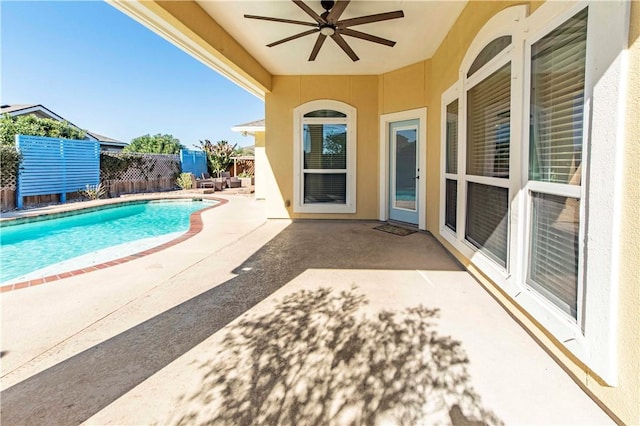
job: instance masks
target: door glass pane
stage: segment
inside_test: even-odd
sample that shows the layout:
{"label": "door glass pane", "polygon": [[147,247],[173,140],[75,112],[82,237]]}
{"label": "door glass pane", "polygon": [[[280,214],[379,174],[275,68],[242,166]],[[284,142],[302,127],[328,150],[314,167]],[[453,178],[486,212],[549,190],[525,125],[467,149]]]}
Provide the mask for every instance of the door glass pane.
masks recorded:
{"label": "door glass pane", "polygon": [[346,204],[346,173],[331,174],[313,173],[304,173],[304,203],[323,203]]}
{"label": "door glass pane", "polygon": [[580,199],[540,193],[532,193],[532,210],[531,237],[527,283],[536,290],[573,318],[577,318],[577,298],[578,276]]}
{"label": "door glass pane", "polygon": [[508,233],[508,189],[469,182],[467,196],[466,239],[481,251],[501,265],[506,267]]}
{"label": "door glass pane", "polygon": [[394,207],[410,210],[416,210],[416,152],[417,130],[414,128],[395,131],[395,203]]}
{"label": "door glass pane", "polygon": [[511,65],[507,64],[468,91],[467,118],[467,173],[473,175],[502,178],[509,178],[510,128],[510,101],[511,79]]}
{"label": "door glass pane", "polygon": [[346,124],[303,124],[304,169],[346,169],[347,148],[346,141]]}
{"label": "door glass pane", "polygon": [[533,180],[577,185],[581,185],[582,142],[587,24],[587,10],[585,9],[537,42],[531,47],[531,114],[529,178]]}
{"label": "door glass pane", "polygon": [[446,179],[445,196],[445,225],[449,227],[451,230],[456,231],[457,215],[457,180]]}
{"label": "door glass pane", "polygon": [[446,173],[457,174],[458,148],[458,99],[446,106]]}

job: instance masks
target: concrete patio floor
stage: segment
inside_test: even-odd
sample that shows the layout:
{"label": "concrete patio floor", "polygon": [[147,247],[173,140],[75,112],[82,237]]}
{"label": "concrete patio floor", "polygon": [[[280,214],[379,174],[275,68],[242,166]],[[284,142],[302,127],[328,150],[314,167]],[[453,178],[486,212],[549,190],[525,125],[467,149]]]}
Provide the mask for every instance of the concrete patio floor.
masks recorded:
{"label": "concrete patio floor", "polygon": [[2,312],[1,419],[3,424],[296,424],[614,424],[611,420],[468,273],[426,232],[401,237],[372,229],[379,222],[265,220],[263,203],[246,196],[228,196],[229,203],[202,213],[204,230],[187,241],[143,258],[102,270],[0,295]]}

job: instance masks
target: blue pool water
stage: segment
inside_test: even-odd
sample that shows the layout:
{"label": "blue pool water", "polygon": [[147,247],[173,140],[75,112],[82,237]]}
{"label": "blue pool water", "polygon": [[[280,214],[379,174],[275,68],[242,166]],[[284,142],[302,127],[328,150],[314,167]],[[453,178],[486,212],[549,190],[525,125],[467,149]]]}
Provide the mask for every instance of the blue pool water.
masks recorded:
{"label": "blue pool water", "polygon": [[0,232],[0,283],[22,276],[38,269],[105,248],[142,239],[188,230],[190,226],[190,214],[213,204],[205,201],[177,200],[175,201],[130,203],[118,206],[111,206],[94,211],[52,219],[1,227]]}
{"label": "blue pool water", "polygon": [[396,198],[397,200],[406,201],[415,201],[416,197],[416,191],[415,189],[412,189],[408,190],[397,190],[396,193]]}

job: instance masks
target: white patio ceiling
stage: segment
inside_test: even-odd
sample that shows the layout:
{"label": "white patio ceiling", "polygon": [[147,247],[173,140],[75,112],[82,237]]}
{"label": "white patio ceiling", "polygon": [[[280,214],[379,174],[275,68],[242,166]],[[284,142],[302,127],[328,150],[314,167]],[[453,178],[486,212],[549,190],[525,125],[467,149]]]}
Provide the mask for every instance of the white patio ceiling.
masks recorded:
{"label": "white patio ceiling", "polygon": [[[270,1],[199,1],[199,5],[273,75],[339,75],[380,74],[430,58],[434,53],[465,6],[466,1],[351,1],[340,18],[345,19],[403,9],[405,18],[360,25],[352,28],[397,42],[394,48],[350,37],[344,37],[361,60],[354,62],[331,40],[326,40],[314,62],[307,61],[318,35],[313,34],[269,48],[267,44],[307,30],[312,28],[299,25],[248,19],[244,18],[245,14],[257,15],[312,22],[312,18],[292,2],[284,0]],[[323,10],[318,0],[305,1],[319,15]]]}

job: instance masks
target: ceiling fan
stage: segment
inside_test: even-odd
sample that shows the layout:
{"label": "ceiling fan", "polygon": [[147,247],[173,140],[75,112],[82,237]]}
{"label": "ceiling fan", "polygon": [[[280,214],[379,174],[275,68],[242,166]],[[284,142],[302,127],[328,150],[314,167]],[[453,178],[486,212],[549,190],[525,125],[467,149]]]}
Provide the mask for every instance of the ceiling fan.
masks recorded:
{"label": "ceiling fan", "polygon": [[360,60],[342,36],[348,36],[392,47],[397,43],[389,40],[352,29],[349,27],[370,23],[400,18],[404,17],[403,10],[363,16],[354,18],[338,20],[351,0],[322,0],[321,4],[325,11],[319,15],[305,3],[300,0],[291,0],[312,18],[316,23],[287,19],[244,14],[245,18],[279,22],[306,26],[314,28],[266,45],[271,47],[315,33],[319,33],[308,61],[315,60],[326,38],[331,37],[336,43],[354,62]]}

